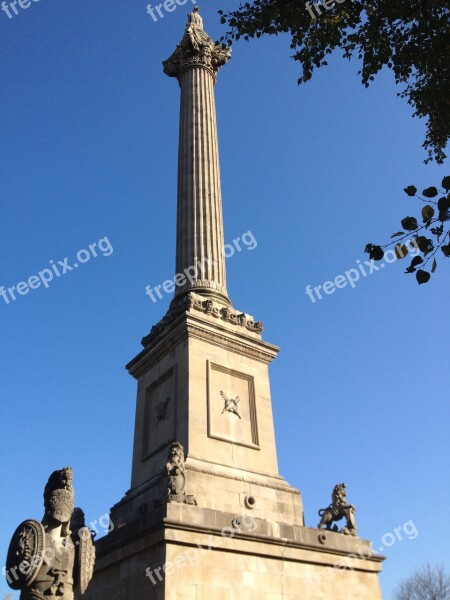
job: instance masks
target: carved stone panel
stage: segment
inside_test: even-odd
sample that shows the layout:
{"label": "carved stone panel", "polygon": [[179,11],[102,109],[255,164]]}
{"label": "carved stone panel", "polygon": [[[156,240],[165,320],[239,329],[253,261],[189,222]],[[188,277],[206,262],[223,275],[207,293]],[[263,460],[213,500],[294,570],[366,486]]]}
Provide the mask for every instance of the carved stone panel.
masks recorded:
{"label": "carved stone panel", "polygon": [[257,449],[259,446],[254,380],[252,376],[208,361],[208,437]]}
{"label": "carved stone panel", "polygon": [[143,445],[143,451],[142,460],[144,460],[152,455],[162,448],[166,446],[175,439],[176,413],[175,390],[175,368],[171,368],[146,389],[144,420]]}

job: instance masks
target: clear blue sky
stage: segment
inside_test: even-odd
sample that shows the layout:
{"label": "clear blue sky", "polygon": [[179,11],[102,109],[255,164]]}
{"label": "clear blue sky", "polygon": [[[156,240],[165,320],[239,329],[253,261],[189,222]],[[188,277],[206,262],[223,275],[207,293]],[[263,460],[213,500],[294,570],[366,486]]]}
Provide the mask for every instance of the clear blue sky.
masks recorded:
{"label": "clear blue sky", "polygon": [[[433,186],[449,173],[447,168],[423,164],[424,123],[411,118],[411,109],[399,98],[390,73],[382,74],[368,91],[357,81],[357,64],[334,60],[306,86],[296,87],[299,66],[291,60],[287,36],[234,45],[233,60],[221,71],[216,89],[226,241],[251,229],[258,248],[237,254],[228,260],[228,287],[234,305],[265,323],[264,339],[283,348],[270,370],[280,470],[288,481],[302,490],[307,525],[316,526],[318,509],[328,504],[334,483],[346,481],[350,501],[356,505],[360,535],[382,546],[382,537],[412,519],[420,535],[414,540],[397,541],[388,551],[381,580],[385,600],[389,600],[395,584],[423,562],[443,562],[448,554],[449,441],[448,430],[448,312],[449,268],[441,259],[433,281],[419,288],[414,279],[402,274],[404,264],[393,264],[312,304],[304,288],[323,284],[368,258],[363,252],[365,243],[381,241],[398,229],[400,218],[417,212],[417,205],[401,191],[406,185]],[[101,255],[8,304],[0,297],[1,343],[1,519],[0,554],[3,562],[11,533],[23,518],[42,518],[42,491],[50,471],[70,464],[74,469],[76,497],[90,520],[104,514],[129,488],[136,384],[123,367],[140,349],[140,339],[165,313],[170,297],[154,305],[144,293],[146,284],[156,285],[173,276],[175,257],[176,180],[179,90],[176,81],[163,75],[161,61],[169,56],[181,36],[189,4],[154,22],[146,12],[146,1],[40,0],[10,19],[0,12],[1,84],[1,285],[11,287],[68,256],[70,265],[78,251],[107,236],[114,251],[108,256]],[[208,32],[217,39],[222,33],[216,10],[238,5],[230,1],[201,6]]]}

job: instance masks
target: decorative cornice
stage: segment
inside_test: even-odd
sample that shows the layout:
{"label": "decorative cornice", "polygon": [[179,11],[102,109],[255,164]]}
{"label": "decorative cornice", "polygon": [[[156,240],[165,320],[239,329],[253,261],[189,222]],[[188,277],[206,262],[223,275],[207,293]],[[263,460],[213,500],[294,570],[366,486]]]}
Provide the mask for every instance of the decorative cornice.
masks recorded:
{"label": "decorative cornice", "polygon": [[264,327],[262,322],[255,322],[244,313],[240,313],[232,310],[229,306],[224,306],[210,299],[204,300],[201,296],[191,293],[187,297],[187,302],[186,304],[188,312],[194,310],[202,312],[207,315],[220,319],[235,326],[244,328],[251,332],[262,334]]}
{"label": "decorative cornice", "polygon": [[156,333],[152,330],[148,344],[138,355],[127,364],[126,368],[132,376],[138,379],[150,368],[175,348],[179,344],[189,337],[202,340],[243,356],[268,364],[275,358],[279,351],[278,347],[264,341],[255,333],[251,333],[244,327],[231,328],[223,321],[209,318],[206,314],[199,314],[195,309],[180,312],[175,304],[177,314],[173,318],[160,322]]}
{"label": "decorative cornice", "polygon": [[187,309],[186,304],[186,299],[183,300],[171,305],[167,313],[157,324],[153,326],[148,335],[143,337],[141,341],[142,346],[146,348],[160,337],[166,332],[168,327],[173,324],[180,315],[186,312]]}
{"label": "decorative cornice", "polygon": [[[127,364],[126,368],[132,376],[138,379],[149,369],[166,355],[170,353],[174,349],[176,345],[180,343],[187,338],[188,333],[185,327],[176,327],[175,320],[170,328],[170,333],[165,336],[158,336],[159,339],[152,341],[151,349],[149,345]],[[183,318],[180,316],[180,324]]]}
{"label": "decorative cornice", "polygon": [[238,341],[227,338],[222,335],[195,325],[188,323],[187,326],[189,336],[204,340],[227,349],[241,355],[258,360],[267,364],[272,361],[276,354],[271,351],[266,351],[261,348],[256,348]]}
{"label": "decorative cornice", "polygon": [[253,321],[248,315],[234,311],[229,307],[209,299],[205,299],[201,296],[191,292],[184,298],[172,304],[168,311],[161,321],[154,326],[148,335],[143,338],[141,342],[145,349],[162,334],[166,331],[168,326],[172,324],[181,314],[196,311],[203,313],[240,328],[245,329],[253,333],[261,334],[264,328],[262,323]]}

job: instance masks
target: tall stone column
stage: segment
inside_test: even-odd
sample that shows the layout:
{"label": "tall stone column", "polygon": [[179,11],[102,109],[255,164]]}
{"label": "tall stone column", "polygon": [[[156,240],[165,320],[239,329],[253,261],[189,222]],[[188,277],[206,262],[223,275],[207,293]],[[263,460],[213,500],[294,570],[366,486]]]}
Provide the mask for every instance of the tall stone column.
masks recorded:
{"label": "tall stone column", "polygon": [[230,58],[231,50],[214,42],[203,29],[203,22],[196,7],[189,17],[182,41],[169,59],[163,63],[165,74],[177,78],[181,89],[178,170],[177,238],[176,259],[176,274],[186,274],[185,278],[180,276],[180,282],[186,279],[184,285],[176,285],[175,301],[190,291],[219,300],[223,303],[230,304],[227,294],[225,260],[223,253],[224,243],[218,141],[214,92],[214,88],[217,72]]}

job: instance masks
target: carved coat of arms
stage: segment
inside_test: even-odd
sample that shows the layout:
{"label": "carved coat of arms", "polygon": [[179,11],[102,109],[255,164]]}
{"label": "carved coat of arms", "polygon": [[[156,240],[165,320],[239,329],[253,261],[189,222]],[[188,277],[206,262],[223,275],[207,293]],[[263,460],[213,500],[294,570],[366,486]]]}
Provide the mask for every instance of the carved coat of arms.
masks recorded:
{"label": "carved coat of arms", "polygon": [[221,413],[228,412],[236,415],[240,420],[241,418],[238,407],[240,400],[239,395],[234,398],[228,397],[223,391],[219,392],[224,400],[224,407]]}

